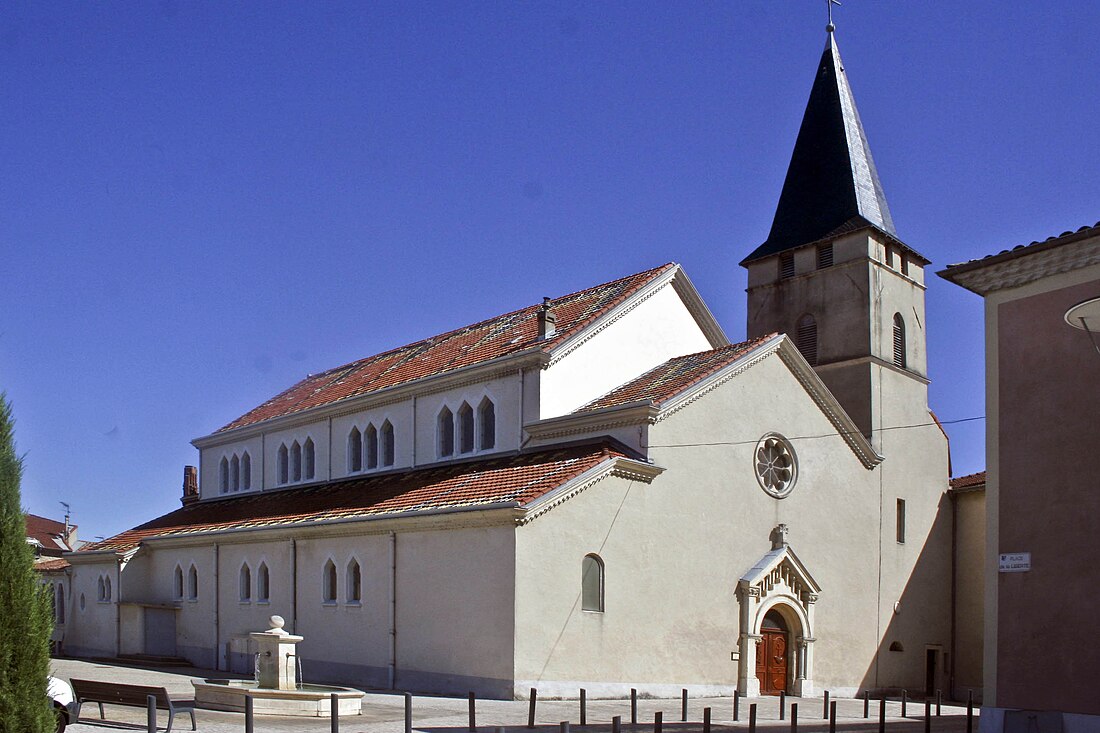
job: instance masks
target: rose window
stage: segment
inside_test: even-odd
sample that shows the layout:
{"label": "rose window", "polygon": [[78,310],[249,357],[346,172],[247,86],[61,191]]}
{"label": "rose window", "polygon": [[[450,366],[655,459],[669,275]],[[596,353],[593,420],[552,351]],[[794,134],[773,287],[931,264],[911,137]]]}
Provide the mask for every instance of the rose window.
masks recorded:
{"label": "rose window", "polygon": [[765,436],[758,442],[755,452],[755,468],[758,481],[765,492],[776,498],[784,498],[792,490],[797,477],[797,464],[793,448],[787,440],[780,435],[772,433]]}

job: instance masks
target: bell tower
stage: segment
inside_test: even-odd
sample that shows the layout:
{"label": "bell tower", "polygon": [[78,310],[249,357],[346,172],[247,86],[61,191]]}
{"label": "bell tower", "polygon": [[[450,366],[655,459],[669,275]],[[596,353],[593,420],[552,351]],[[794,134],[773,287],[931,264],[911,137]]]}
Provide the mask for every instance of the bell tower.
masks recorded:
{"label": "bell tower", "polygon": [[768,238],[740,263],[748,270],[747,337],[752,338],[775,331],[786,333],[867,436],[878,445],[877,434],[882,427],[911,420],[928,421],[924,290],[924,266],[930,262],[898,237],[830,24],[826,46],[821,57]]}

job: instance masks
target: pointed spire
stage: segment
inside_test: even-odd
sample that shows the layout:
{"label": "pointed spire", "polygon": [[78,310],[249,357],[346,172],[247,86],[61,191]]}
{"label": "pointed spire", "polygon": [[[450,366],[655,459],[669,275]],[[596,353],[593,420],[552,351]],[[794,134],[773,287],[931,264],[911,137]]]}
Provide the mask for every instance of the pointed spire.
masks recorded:
{"label": "pointed spire", "polygon": [[895,228],[837,47],[830,21],[826,43],[796,142],[769,237],[766,242],[745,258],[746,262],[825,238],[844,225],[873,226],[897,239]]}

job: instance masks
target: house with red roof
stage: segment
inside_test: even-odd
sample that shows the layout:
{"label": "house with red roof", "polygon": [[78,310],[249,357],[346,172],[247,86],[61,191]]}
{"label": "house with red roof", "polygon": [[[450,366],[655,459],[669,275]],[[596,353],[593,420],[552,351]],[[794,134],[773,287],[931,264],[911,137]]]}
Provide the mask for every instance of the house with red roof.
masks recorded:
{"label": "house with red roof", "polygon": [[950,690],[953,634],[949,603],[951,559],[947,437],[928,410],[924,317],[924,258],[898,238],[830,29],[769,238],[747,256],[750,314],[746,338],[732,344],[678,264],[667,264],[567,294],[309,376],[197,440],[198,466],[185,468],[181,508],[69,555],[77,610],[66,641],[73,654],[179,656],[208,669],[251,673],[256,652],[248,637],[278,614],[302,641],[298,648],[306,681],[512,698],[536,688],[544,695],[676,694],[685,686],[695,693],[798,694]]}

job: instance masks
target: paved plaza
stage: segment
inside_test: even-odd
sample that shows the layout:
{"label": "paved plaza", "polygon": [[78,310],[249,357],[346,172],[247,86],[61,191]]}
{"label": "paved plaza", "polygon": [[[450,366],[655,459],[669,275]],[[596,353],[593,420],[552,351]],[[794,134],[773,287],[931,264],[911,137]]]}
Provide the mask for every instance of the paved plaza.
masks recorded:
{"label": "paved plaza", "polygon": [[[538,700],[536,716],[536,733],[558,733],[561,721],[569,721],[571,733],[610,733],[612,717],[621,715],[624,733],[652,733],[656,712],[662,712],[664,733],[698,733],[702,729],[703,709],[710,706],[713,728],[731,733],[747,730],[750,704],[757,704],[757,724],[762,728],[790,730],[790,719],[780,720],[778,697],[742,698],[739,722],[733,722],[733,697],[689,699],[687,723],[681,722],[681,699],[638,699],[638,725],[630,726],[630,700],[587,700],[587,725],[581,726],[578,700]],[[66,659],[53,659],[52,675],[65,679],[75,678],[165,687],[174,700],[193,700],[192,678],[227,677],[226,673],[189,668],[153,669],[122,666],[107,662]],[[348,733],[404,733],[404,697],[400,693],[368,691],[363,701],[362,715],[340,719],[340,731]],[[469,729],[467,699],[417,695],[413,697],[413,729],[422,733],[466,733]],[[479,733],[492,733],[501,726],[511,733],[527,733],[528,701],[477,700],[476,707]],[[69,726],[70,733],[103,733],[110,730],[145,730],[145,710],[106,705],[106,722],[100,723],[96,705],[85,705],[80,722]],[[870,719],[863,719],[863,700],[842,698],[837,701],[837,731],[877,731],[878,701],[871,701]],[[256,716],[255,731],[300,731],[304,733],[327,733],[332,729],[329,719]],[[887,703],[887,730],[893,733],[922,733],[925,729],[923,702],[909,702],[906,719],[901,718],[901,703],[895,700]],[[196,713],[199,733],[238,733],[245,730],[244,714],[198,709]],[[798,704],[799,732],[820,733],[828,732],[828,721],[822,719],[822,698],[787,698],[787,705]],[[966,706],[944,705],[941,716],[930,719],[932,732],[966,733]],[[177,717],[172,730],[190,731],[190,720],[186,715]],[[162,711],[158,717],[159,726],[165,726],[168,714]]]}

